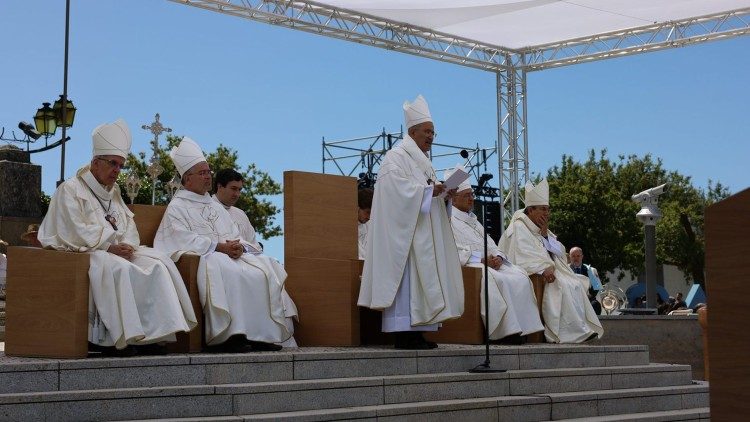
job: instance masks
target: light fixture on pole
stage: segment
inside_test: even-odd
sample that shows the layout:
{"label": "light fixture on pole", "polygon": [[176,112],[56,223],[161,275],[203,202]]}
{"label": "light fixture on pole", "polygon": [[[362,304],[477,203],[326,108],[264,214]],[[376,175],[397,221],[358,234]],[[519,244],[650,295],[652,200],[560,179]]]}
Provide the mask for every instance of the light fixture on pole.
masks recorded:
{"label": "light fixture on pole", "polygon": [[48,138],[56,133],[57,126],[57,122],[54,110],[50,106],[50,102],[44,102],[42,107],[38,109],[34,117],[35,126],[37,131],[46,138]]}

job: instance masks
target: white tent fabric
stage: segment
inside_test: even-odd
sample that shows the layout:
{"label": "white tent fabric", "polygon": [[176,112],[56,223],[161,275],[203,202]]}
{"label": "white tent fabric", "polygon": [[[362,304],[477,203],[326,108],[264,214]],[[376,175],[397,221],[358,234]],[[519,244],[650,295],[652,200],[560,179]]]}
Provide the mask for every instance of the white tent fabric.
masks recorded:
{"label": "white tent fabric", "polygon": [[497,0],[321,0],[320,3],[440,32],[486,44],[513,49],[522,49],[590,36],[696,17],[731,11],[750,7],[750,0]]}

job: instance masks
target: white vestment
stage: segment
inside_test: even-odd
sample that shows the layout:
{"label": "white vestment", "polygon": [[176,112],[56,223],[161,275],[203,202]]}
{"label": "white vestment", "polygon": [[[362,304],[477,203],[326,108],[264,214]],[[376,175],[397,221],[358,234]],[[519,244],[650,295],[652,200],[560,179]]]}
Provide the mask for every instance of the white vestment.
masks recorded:
{"label": "white vestment", "polygon": [[7,258],[5,254],[0,253],[0,289],[5,289],[6,284],[7,266]]}
{"label": "white vestment", "polygon": [[[445,200],[431,197],[434,182],[436,178],[429,159],[406,134],[404,140],[388,152],[380,168],[375,188],[367,239],[367,248],[358,305],[378,310],[384,310],[384,331],[434,330],[437,323],[460,317],[464,308],[464,295],[462,275]],[[408,309],[408,315],[400,316],[399,309]],[[398,306],[399,299],[405,301],[409,306]]]}
{"label": "white vestment", "polygon": [[[603,336],[603,328],[588,299],[587,293],[589,286],[588,278],[572,272],[564,257],[564,247],[557,241],[552,233],[548,231],[549,241],[541,235],[540,230],[520,209],[514,214],[499,243],[500,250],[504,252],[510,261],[523,268],[528,275],[541,273],[550,266],[554,266],[555,281],[545,285],[542,311],[545,325],[545,337],[551,343],[576,343],[585,341],[594,333]],[[545,248],[545,241],[554,250],[561,249],[562,255],[552,254]]]}
{"label": "white vestment", "polygon": [[[248,252],[256,256],[262,254],[263,249],[256,239],[256,232],[245,212],[238,208],[233,206],[225,206],[214,194],[213,199],[228,211],[235,225],[237,225],[241,238],[246,240],[249,244],[249,248]],[[290,333],[294,333],[294,319],[298,319],[298,311],[296,306],[291,298],[284,288],[282,291],[282,301],[284,308],[284,313],[286,318],[285,322]],[[281,344],[286,347],[297,347],[297,343],[292,336],[286,341]],[[281,267],[277,260],[269,257],[273,265]],[[280,269],[274,270],[279,273],[286,270]]]}
{"label": "white vestment", "polygon": [[[544,329],[539,314],[532,283],[525,271],[509,262],[500,251],[492,238],[487,234],[487,252],[489,256],[500,256],[504,260],[499,270],[488,267],[489,284],[488,282],[490,315],[489,322],[490,339],[500,339],[509,335],[516,334],[527,335]],[[454,209],[452,214],[451,221],[458,249],[459,259],[462,265],[482,268],[481,259],[484,253],[483,229],[481,224],[473,213],[464,212],[458,209]],[[481,310],[486,324],[486,314],[484,306],[484,281],[482,285]]]}
{"label": "white vestment", "polygon": [[365,223],[358,222],[358,257],[361,261],[365,259],[367,240],[367,235],[369,227],[369,221]]}
{"label": "white vestment", "polygon": [[[86,165],[72,178],[60,185],[52,198],[48,212],[39,229],[38,238],[44,247],[73,252],[85,252],[90,254],[89,278],[90,282],[89,305],[89,341],[96,344],[123,348],[128,344],[139,345],[165,341],[175,341],[175,332],[191,330],[197,322],[186,287],[174,263],[164,254],[151,248],[139,246],[140,240],[132,213],[122,200],[119,188],[116,184],[108,191],[96,181]],[[128,244],[136,249],[130,261],[106,251],[112,244]],[[114,217],[116,229],[104,218],[107,214]]]}
{"label": "white vestment", "polygon": [[284,342],[292,336],[285,323],[284,307],[282,303],[282,294],[286,273],[279,263],[267,256],[244,253],[239,259],[232,259],[228,255],[215,251],[217,243],[229,240],[239,240],[248,250],[250,243],[241,237],[238,228],[225,208],[207,194],[201,195],[182,189],[177,192],[168,206],[155,238],[154,247],[168,253],[173,260],[178,260],[183,253],[193,253],[201,256],[198,274],[198,285],[201,303],[204,309],[206,342],[210,345],[221,344],[233,335],[244,335],[249,340],[276,343]]}

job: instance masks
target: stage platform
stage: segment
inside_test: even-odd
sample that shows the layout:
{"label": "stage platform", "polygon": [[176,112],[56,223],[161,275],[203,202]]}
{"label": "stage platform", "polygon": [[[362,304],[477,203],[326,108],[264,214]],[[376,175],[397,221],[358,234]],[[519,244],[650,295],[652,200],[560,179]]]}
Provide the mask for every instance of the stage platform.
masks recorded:
{"label": "stage platform", "polygon": [[285,349],[274,353],[222,354],[192,354],[126,358],[96,358],[61,360],[0,357],[0,421],[169,420],[211,420],[215,421],[268,420],[318,421],[327,420],[396,420],[539,421],[584,418],[588,420],[705,420],[709,417],[708,384],[692,380],[690,366],[650,362],[647,346],[558,345],[540,344],[515,346],[491,346],[492,367],[507,369],[504,373],[474,374],[466,371],[484,360],[484,346],[443,345],[430,351],[403,351],[380,347],[338,347]]}

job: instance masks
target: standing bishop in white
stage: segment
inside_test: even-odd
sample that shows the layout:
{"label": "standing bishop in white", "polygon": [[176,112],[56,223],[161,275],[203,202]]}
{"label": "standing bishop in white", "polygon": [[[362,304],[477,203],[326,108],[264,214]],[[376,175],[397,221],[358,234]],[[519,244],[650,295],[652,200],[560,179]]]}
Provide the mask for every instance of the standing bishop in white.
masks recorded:
{"label": "standing bishop in white", "polygon": [[528,181],[525,187],[525,201],[526,208],[515,212],[499,243],[500,250],[504,252],[510,261],[524,269],[528,275],[541,274],[547,283],[544,291],[542,311],[545,327],[545,336],[548,342],[557,343],[578,343],[603,335],[603,328],[588,299],[587,293],[590,286],[588,278],[574,273],[566,262],[565,248],[548,228],[550,214],[548,182],[544,178],[536,187]]}
{"label": "standing bishop in white", "polygon": [[198,284],[200,299],[204,310],[206,342],[212,350],[220,352],[234,352],[280,350],[281,346],[273,344],[287,341],[292,335],[286,325],[282,294],[286,273],[250,252],[257,246],[242,237],[237,226],[226,209],[208,194],[212,183],[212,174],[201,148],[192,140],[186,137],[169,153],[182,179],[182,189],[178,190],[168,206],[155,238],[154,247],[168,253],[174,261],[186,252],[201,256],[198,272]]}
{"label": "standing bishop in white", "polygon": [[128,125],[121,119],[111,124],[103,124],[93,131],[93,158],[90,163],[77,171],[76,176],[61,183],[51,200],[49,209],[39,229],[38,237],[43,247],[66,251],[90,253],[89,341],[100,346],[113,346],[121,350],[130,345],[146,345],[175,340],[175,332],[189,331],[197,324],[189,296],[179,272],[169,257],[156,250],[140,245],[140,238],[131,212],[123,201],[116,181],[129,152],[132,140]]}
{"label": "standing bishop in white", "polygon": [[[240,173],[230,168],[218,170],[215,176],[213,199],[228,211],[233,221],[239,230],[240,237],[248,242],[248,252],[263,260],[267,266],[271,268],[285,280],[287,276],[285,270],[277,260],[263,254],[263,247],[256,239],[256,232],[246,213],[235,205],[239,199],[244,185],[244,178]],[[282,292],[282,300],[284,307],[286,326],[290,333],[294,332],[293,320],[299,316],[296,306],[284,288]],[[281,345],[287,347],[297,347],[297,343],[292,336]]]}
{"label": "standing bishop in white", "polygon": [[435,343],[426,341],[422,336],[421,331],[437,331],[440,322],[460,317],[464,308],[464,295],[461,269],[445,200],[438,195],[446,191],[444,184],[436,184],[437,178],[428,155],[435,135],[433,122],[426,102],[421,95],[412,103],[406,102],[403,106],[408,133],[400,144],[388,151],[380,167],[373,200],[367,240],[366,254],[358,305],[383,311],[382,331],[396,333],[396,347],[406,349],[427,349],[437,347]]}
{"label": "standing bishop in white", "polygon": [[[453,209],[451,221],[461,265],[482,268],[484,263],[488,264],[490,317],[489,324],[490,339],[497,340],[516,335],[525,336],[532,333],[544,330],[539,314],[532,283],[525,271],[509,262],[491,237],[487,234],[487,257],[483,259],[484,251],[484,229],[474,213],[474,197],[472,188],[468,180],[460,184],[453,199]],[[481,301],[483,317],[487,326],[486,310],[484,308],[484,283],[483,281]],[[452,171],[446,171],[445,180],[449,178]]]}

